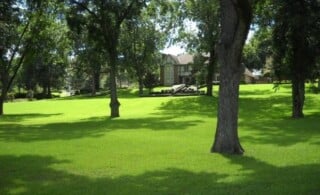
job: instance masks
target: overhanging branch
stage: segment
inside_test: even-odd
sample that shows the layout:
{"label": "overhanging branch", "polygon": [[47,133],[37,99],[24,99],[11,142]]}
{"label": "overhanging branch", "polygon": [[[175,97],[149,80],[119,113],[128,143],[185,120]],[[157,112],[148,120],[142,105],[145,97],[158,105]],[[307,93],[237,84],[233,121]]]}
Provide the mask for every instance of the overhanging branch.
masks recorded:
{"label": "overhanging branch", "polygon": [[71,3],[73,3],[79,6],[85,10],[90,14],[97,19],[99,19],[99,18],[96,13],[89,9],[87,6],[80,2],[73,0],[71,0]]}

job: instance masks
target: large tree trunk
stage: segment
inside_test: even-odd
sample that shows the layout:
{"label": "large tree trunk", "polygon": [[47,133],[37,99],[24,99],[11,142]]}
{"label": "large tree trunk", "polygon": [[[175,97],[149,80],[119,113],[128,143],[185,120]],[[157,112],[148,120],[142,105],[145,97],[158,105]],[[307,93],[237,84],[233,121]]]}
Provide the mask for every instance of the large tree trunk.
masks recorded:
{"label": "large tree trunk", "polygon": [[219,96],[218,115],[218,119],[214,143],[211,149],[211,152],[234,154],[242,154],[244,151],[240,144],[238,136],[238,108],[239,86],[241,74],[242,74],[244,69],[240,63],[244,44],[248,33],[252,17],[251,12],[251,7],[248,0],[220,0],[221,12],[221,39],[217,47],[217,54],[220,65],[220,83]]}
{"label": "large tree trunk", "polygon": [[[242,154],[244,151],[240,144],[238,136],[238,105],[239,87],[240,77],[242,72],[240,67],[235,72],[230,72],[228,68],[221,68],[221,74],[223,75],[220,80],[219,98],[218,117],[217,127],[216,131],[214,144],[212,148],[211,147],[211,152],[230,153]],[[229,63],[234,63],[233,61]]]}
{"label": "large tree trunk", "polygon": [[[308,70],[305,68],[309,65],[313,63],[308,54],[308,42],[306,39],[306,34],[307,34],[304,23],[305,23],[304,17],[301,12],[295,19],[296,21],[295,27],[292,34],[292,38],[293,42],[292,46],[293,50],[293,55],[291,71],[292,71],[292,76],[291,80],[292,84],[292,118],[304,118],[303,110],[305,97],[305,81]],[[306,10],[304,3],[299,6],[302,10]]]}
{"label": "large tree trunk", "polygon": [[210,54],[209,61],[207,69],[207,77],[206,81],[207,85],[207,91],[206,95],[208,96],[212,96],[213,94],[213,83],[214,67],[214,57],[215,53],[214,49],[215,48],[211,49]]}

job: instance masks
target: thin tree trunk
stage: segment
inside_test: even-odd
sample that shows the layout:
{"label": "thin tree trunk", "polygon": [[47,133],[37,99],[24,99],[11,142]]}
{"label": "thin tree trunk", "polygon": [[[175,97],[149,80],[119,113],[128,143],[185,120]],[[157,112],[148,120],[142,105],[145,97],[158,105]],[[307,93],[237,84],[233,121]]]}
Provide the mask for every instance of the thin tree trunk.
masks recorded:
{"label": "thin tree trunk", "polygon": [[92,96],[96,95],[96,84],[95,73],[93,73],[91,80],[91,94]]}
{"label": "thin tree trunk", "polygon": [[100,91],[100,67],[98,71],[95,71],[94,76],[95,89],[96,91]]}
{"label": "thin tree trunk", "polygon": [[[3,59],[0,58],[0,79],[2,86],[0,98],[0,115],[1,117],[4,113],[3,108],[4,101],[4,97],[3,95],[4,91],[6,88],[4,80],[5,71],[4,73],[5,68],[4,64],[1,63],[4,63]],[[3,54],[3,49],[0,45],[0,56],[4,55]]]}
{"label": "thin tree trunk", "polygon": [[109,117],[113,118],[120,117],[119,110],[120,104],[118,100],[117,94],[116,77],[117,72],[116,65],[116,60],[117,56],[116,55],[116,51],[115,54],[111,56],[110,57],[110,67],[111,65],[110,72],[110,104],[109,104],[111,111],[111,116]]}
{"label": "thin tree trunk", "polygon": [[0,116],[4,114],[4,102],[6,98],[7,93],[4,88],[3,90],[2,88],[0,99]]}
{"label": "thin tree trunk", "polygon": [[215,56],[214,48],[210,51],[209,64],[208,62],[207,73],[207,91],[206,95],[208,96],[212,96],[213,94],[213,83],[214,67],[214,54]]}
{"label": "thin tree trunk", "polygon": [[2,96],[0,98],[0,115],[1,117],[4,113],[4,108],[3,110],[4,104],[4,100]]}
{"label": "thin tree trunk", "polygon": [[6,89],[10,88],[8,86],[8,75],[6,73],[2,72],[1,73],[1,78],[2,76],[1,81],[2,87],[0,99],[0,116],[4,114],[4,102],[6,99],[8,90]]}
{"label": "thin tree trunk", "polygon": [[51,83],[49,81],[47,92],[47,96],[45,97],[49,98],[52,98]]}
{"label": "thin tree trunk", "polygon": [[251,7],[248,0],[220,0],[221,14],[221,36],[217,51],[218,60],[220,64],[220,83],[218,109],[218,119],[214,143],[211,149],[211,152],[234,154],[242,154],[244,151],[240,144],[238,136],[238,108],[239,86],[241,74],[242,74],[244,69],[240,63],[244,44],[248,33],[252,17],[251,12]]}
{"label": "thin tree trunk", "polygon": [[139,95],[143,95],[143,80],[141,76],[140,75],[138,79],[139,87]]}
{"label": "thin tree trunk", "polygon": [[292,80],[292,118],[303,118],[304,116],[303,111],[305,96],[305,82],[303,79],[295,78],[293,79]]}

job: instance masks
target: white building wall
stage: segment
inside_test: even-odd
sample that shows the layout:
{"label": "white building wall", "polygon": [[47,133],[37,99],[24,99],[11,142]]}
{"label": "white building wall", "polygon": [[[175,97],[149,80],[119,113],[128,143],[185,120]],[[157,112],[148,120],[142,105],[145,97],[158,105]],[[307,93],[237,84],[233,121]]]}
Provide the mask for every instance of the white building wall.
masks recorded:
{"label": "white building wall", "polygon": [[174,70],[172,64],[166,64],[164,67],[164,85],[168,85],[166,86],[174,84]]}

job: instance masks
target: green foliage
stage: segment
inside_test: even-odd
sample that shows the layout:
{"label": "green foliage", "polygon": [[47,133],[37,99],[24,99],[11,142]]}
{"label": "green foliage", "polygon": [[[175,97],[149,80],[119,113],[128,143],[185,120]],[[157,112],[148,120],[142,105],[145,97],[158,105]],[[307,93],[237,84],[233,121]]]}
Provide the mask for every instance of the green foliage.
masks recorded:
{"label": "green foliage", "polygon": [[[82,1],[70,0],[69,22],[69,26],[74,29],[74,25],[78,31],[81,32],[81,25],[85,25],[85,28],[87,28],[89,37],[98,45],[101,45],[102,50],[101,53],[108,57],[106,59],[109,66],[110,91],[111,93],[110,99],[111,113],[111,117],[120,117],[119,108],[120,104],[117,95],[116,77],[119,67],[119,41],[121,33],[121,25],[126,21],[131,19],[140,14],[142,8],[146,6],[147,0],[120,1],[115,0],[111,1],[99,1],[91,0]],[[79,25],[79,20],[73,21],[76,17],[84,18]]]}
{"label": "green foliage", "polygon": [[153,73],[148,72],[145,77],[143,81],[145,87],[150,91],[155,87],[159,85],[159,80],[157,75]]}
{"label": "green foliage", "polygon": [[181,37],[180,35],[182,31],[183,33],[183,24],[185,17],[183,11],[184,9],[185,11],[185,4],[183,0],[164,1],[158,0],[151,0],[148,4],[147,8],[145,13],[151,17],[153,22],[157,24],[157,30],[166,35],[167,35],[165,38],[168,45],[166,46],[170,46],[172,44],[177,43],[181,41]]}
{"label": "green foliage", "polygon": [[243,55],[243,59],[242,59],[245,66],[250,69],[261,69],[265,67],[266,61],[268,57],[271,57],[272,53],[272,32],[270,28],[261,28],[257,30],[256,30],[254,35],[249,42],[244,46]]}
{"label": "green foliage", "polygon": [[69,73],[68,77],[69,81],[68,85],[72,86],[72,89],[79,90],[83,88],[89,89],[93,95],[97,91],[99,91],[100,87],[101,72],[106,69],[106,55],[101,44],[93,40],[89,35],[88,29],[83,29],[81,33],[73,31],[69,32],[70,37],[73,42],[73,58],[71,61],[69,69]]}
{"label": "green foliage", "polygon": [[[320,52],[318,48],[320,44],[319,34],[320,30],[319,26],[320,18],[320,2],[316,0],[307,1],[307,0],[296,1],[292,0],[286,1],[275,1],[263,0],[257,4],[258,20],[256,20],[258,25],[262,28],[272,28],[272,49],[273,53],[272,58],[273,71],[278,80],[290,80],[292,84],[292,105],[293,109],[292,118],[298,118],[303,117],[303,112],[305,88],[305,80],[315,80],[319,75],[318,67],[317,63]],[[266,5],[266,11],[262,10],[263,5]]]}
{"label": "green foliage", "polygon": [[198,28],[197,41],[198,43],[193,44],[200,53],[202,52],[209,53],[215,45],[217,41],[219,34],[220,29],[219,26],[219,5],[217,1],[213,0],[209,0],[199,1],[190,0],[186,2],[187,6],[187,11],[186,15],[192,21],[196,23]]}
{"label": "green foliage", "polygon": [[17,39],[18,39],[18,30],[17,26],[21,24],[23,22],[19,20],[19,9],[14,7],[15,3],[14,1],[8,0],[4,0],[6,1],[1,1],[0,6],[0,47],[1,67],[5,65],[1,64],[5,61],[9,60],[5,54],[12,46],[12,42]]}
{"label": "green foliage", "polygon": [[62,6],[63,5],[52,2],[44,2],[44,1],[39,4],[39,10],[32,12],[33,17],[35,20],[31,21],[31,27],[27,37],[30,41],[30,45],[28,48],[28,52],[23,63],[22,70],[20,73],[19,84],[21,86],[25,86],[27,90],[36,90],[37,85],[41,86],[46,96],[51,96],[51,88],[60,88],[64,83],[65,69],[67,65],[67,57],[69,52],[70,44],[67,36],[67,30],[66,23],[60,18],[63,13]]}
{"label": "green foliage", "polygon": [[142,11],[141,15],[134,18],[130,20],[125,22],[122,26],[122,35],[120,39],[120,51],[123,55],[123,66],[122,68],[129,72],[132,78],[136,78],[140,86],[140,93],[142,93],[143,84],[143,80],[147,80],[148,75],[157,73],[159,68],[159,60],[160,50],[164,47],[166,35],[157,28],[157,24],[155,22],[156,18],[153,14],[155,13],[150,13],[150,9],[154,8],[148,6]]}
{"label": "green foliage", "polygon": [[320,4],[315,0],[311,1],[290,1],[280,2],[277,4],[277,12],[275,16],[273,36],[274,54],[275,70],[278,76],[280,77],[294,78],[296,74],[298,74],[305,79],[312,78],[312,74],[316,68],[316,58],[319,53],[318,49],[315,49],[320,45],[319,38],[319,34],[320,30],[319,25],[314,25],[320,22],[320,13],[319,15]]}
{"label": "green foliage", "polygon": [[122,96],[122,118],[112,119],[105,117],[106,107],[105,98],[47,100],[32,102],[18,102],[5,104],[8,114],[0,118],[0,145],[1,183],[0,194],[166,194],[284,194],[318,194],[320,171],[319,112],[320,102],[319,95],[307,94],[306,117],[300,120],[290,120],[290,86],[284,86],[275,94],[272,89],[272,85],[242,85],[240,89],[239,133],[242,145],[247,149],[244,156],[230,156],[209,153],[212,134],[212,128],[216,122],[216,98],[208,97],[158,98],[137,98],[128,92]]}
{"label": "green foliage", "polygon": [[[185,22],[181,25],[182,29],[179,33],[180,39],[184,41],[187,46],[189,51],[193,53],[197,53],[197,57],[196,62],[193,66],[194,70],[193,74],[199,79],[201,79],[196,82],[202,83],[203,76],[206,75],[206,80],[208,94],[206,94],[211,96],[213,76],[215,71],[216,66],[216,52],[215,48],[218,41],[220,30],[220,17],[219,2],[215,0],[202,0],[204,1],[187,0],[181,12]],[[189,23],[197,25],[197,30],[188,29]],[[208,60],[199,60],[201,55],[205,55]],[[202,68],[206,66],[206,69]],[[194,71],[198,70],[199,72]]]}
{"label": "green foliage", "polygon": [[47,9],[50,1],[15,1],[7,0],[0,3],[1,15],[0,28],[1,26],[0,35],[0,75],[1,85],[0,108],[0,115],[3,115],[3,100],[6,98],[7,94],[11,89],[14,81],[26,57],[31,53],[32,49],[33,40],[42,33],[43,16],[51,9]]}
{"label": "green foliage", "polygon": [[192,73],[195,78],[198,85],[202,85],[206,84],[206,80],[207,72],[208,72],[207,68],[208,62],[207,64],[209,57],[207,56],[205,56],[199,53],[197,53],[194,57],[193,59],[194,63],[192,65]]}

